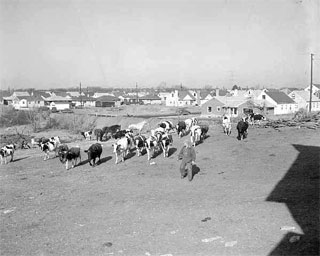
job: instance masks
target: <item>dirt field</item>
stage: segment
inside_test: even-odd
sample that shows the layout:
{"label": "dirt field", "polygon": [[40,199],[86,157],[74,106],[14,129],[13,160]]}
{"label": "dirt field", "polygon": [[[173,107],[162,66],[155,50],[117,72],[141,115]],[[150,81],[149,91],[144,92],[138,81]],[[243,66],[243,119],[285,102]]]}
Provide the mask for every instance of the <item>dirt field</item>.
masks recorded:
{"label": "dirt field", "polygon": [[[125,162],[115,165],[115,159],[111,147],[112,141],[103,142],[102,163],[94,168],[90,167],[83,152],[81,165],[67,171],[57,158],[43,161],[43,155],[38,148],[16,151],[14,162],[1,166],[0,177],[1,255],[186,255],[319,255],[319,180],[320,158],[320,130],[288,128],[278,131],[271,129],[250,128],[248,140],[237,142],[235,129],[230,137],[225,136],[220,126],[210,126],[209,137],[201,144],[196,147],[197,157],[193,182],[180,178],[177,154],[185,138],[180,139],[175,135],[170,157],[166,159],[160,154],[149,163],[146,155],[139,157],[133,152]],[[84,141],[80,139],[68,145],[79,145],[83,151],[92,143]]]}

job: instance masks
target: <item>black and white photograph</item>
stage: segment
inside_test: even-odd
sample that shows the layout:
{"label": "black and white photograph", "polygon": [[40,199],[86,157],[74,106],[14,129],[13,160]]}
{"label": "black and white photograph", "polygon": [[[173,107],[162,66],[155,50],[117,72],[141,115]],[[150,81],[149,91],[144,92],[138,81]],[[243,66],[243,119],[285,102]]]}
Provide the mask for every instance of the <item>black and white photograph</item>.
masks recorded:
{"label": "black and white photograph", "polygon": [[7,256],[221,256],[319,256],[320,249],[320,0],[0,0],[0,255]]}

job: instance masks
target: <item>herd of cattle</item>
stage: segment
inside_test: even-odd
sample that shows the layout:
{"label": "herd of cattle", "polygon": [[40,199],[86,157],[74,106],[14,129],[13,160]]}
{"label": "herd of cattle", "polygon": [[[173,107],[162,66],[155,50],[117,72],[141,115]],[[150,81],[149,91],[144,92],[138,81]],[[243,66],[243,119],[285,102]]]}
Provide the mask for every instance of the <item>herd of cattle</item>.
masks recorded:
{"label": "herd of cattle", "polygon": [[[94,135],[97,142],[84,151],[88,157],[88,161],[91,166],[95,166],[97,158],[101,162],[102,146],[100,142],[105,138],[112,138],[116,141],[112,145],[116,165],[119,161],[124,161],[126,157],[132,149],[136,149],[137,156],[141,156],[144,150],[147,151],[148,161],[153,157],[156,151],[158,152],[162,151],[164,157],[169,157],[169,150],[173,143],[172,133],[176,132],[180,138],[190,133],[191,143],[195,146],[204,140],[210,127],[206,124],[202,124],[198,122],[197,118],[190,118],[183,121],[179,121],[175,126],[171,121],[164,121],[158,124],[158,127],[150,131],[150,135],[142,135],[141,130],[148,121],[143,121],[137,124],[129,125],[127,129],[122,130],[120,125],[107,126],[101,129],[97,129],[90,131],[81,132],[81,135],[87,140],[91,140]],[[61,162],[66,165],[66,169],[69,169],[70,162],[72,169],[76,164],[81,162],[81,152],[80,147],[73,147],[69,148],[66,144],[62,144],[59,137],[35,139],[31,139],[31,144],[39,146],[44,153],[44,160],[50,159],[50,152],[54,152],[55,156],[58,156]],[[248,133],[247,131],[250,123],[259,122],[266,118],[259,114],[252,114],[242,118],[237,124],[236,128],[238,132],[237,140],[245,139]],[[7,158],[11,157],[10,161],[13,161],[14,152],[16,148],[15,144],[10,144],[1,148],[0,152],[1,160],[1,164],[8,164]],[[223,130],[226,135],[231,135],[231,121],[229,116],[225,115],[222,121]],[[135,135],[133,131],[138,131]]]}

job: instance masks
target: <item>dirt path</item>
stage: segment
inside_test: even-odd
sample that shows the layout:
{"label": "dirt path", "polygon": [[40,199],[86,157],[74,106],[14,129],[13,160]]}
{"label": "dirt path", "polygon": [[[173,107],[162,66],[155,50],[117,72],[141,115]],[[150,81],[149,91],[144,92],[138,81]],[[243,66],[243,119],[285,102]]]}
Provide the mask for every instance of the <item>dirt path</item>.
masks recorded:
{"label": "dirt path", "polygon": [[[270,129],[251,129],[247,140],[237,142],[235,132],[229,137],[223,134],[220,127],[210,127],[209,137],[201,144],[196,147],[197,155],[196,163],[200,170],[191,183],[186,179],[181,180],[178,168],[177,154],[184,140],[175,136],[171,156],[165,160],[161,154],[151,161],[156,164],[150,165],[146,155],[138,158],[134,153],[123,163],[115,165],[110,142],[103,143],[102,163],[94,169],[85,162],[76,168],[66,171],[58,159],[43,160],[39,149],[23,150],[17,151],[14,162],[2,167],[0,172],[1,255],[265,255],[278,255],[319,254],[319,188],[320,130],[285,129],[280,132]],[[78,141],[74,143],[85,149],[91,142]],[[298,236],[299,241],[292,243],[288,241],[294,236]],[[287,227],[295,228],[290,231],[280,230]],[[81,156],[86,159],[84,152]]]}

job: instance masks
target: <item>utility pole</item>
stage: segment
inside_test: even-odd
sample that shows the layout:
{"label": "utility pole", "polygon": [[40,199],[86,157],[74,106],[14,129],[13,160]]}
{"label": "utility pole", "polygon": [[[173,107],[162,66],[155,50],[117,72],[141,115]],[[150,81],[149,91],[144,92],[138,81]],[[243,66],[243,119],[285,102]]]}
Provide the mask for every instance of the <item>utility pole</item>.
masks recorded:
{"label": "utility pole", "polygon": [[138,85],[136,81],[136,104],[139,104],[138,95]]}
{"label": "utility pole", "polygon": [[313,78],[313,58],[314,54],[311,53],[311,71],[310,86],[310,93],[309,108],[309,112],[311,112],[312,108],[312,94]]}
{"label": "utility pole", "polygon": [[83,107],[82,98],[82,94],[81,85],[81,81],[80,83],[80,101],[81,109]]}

